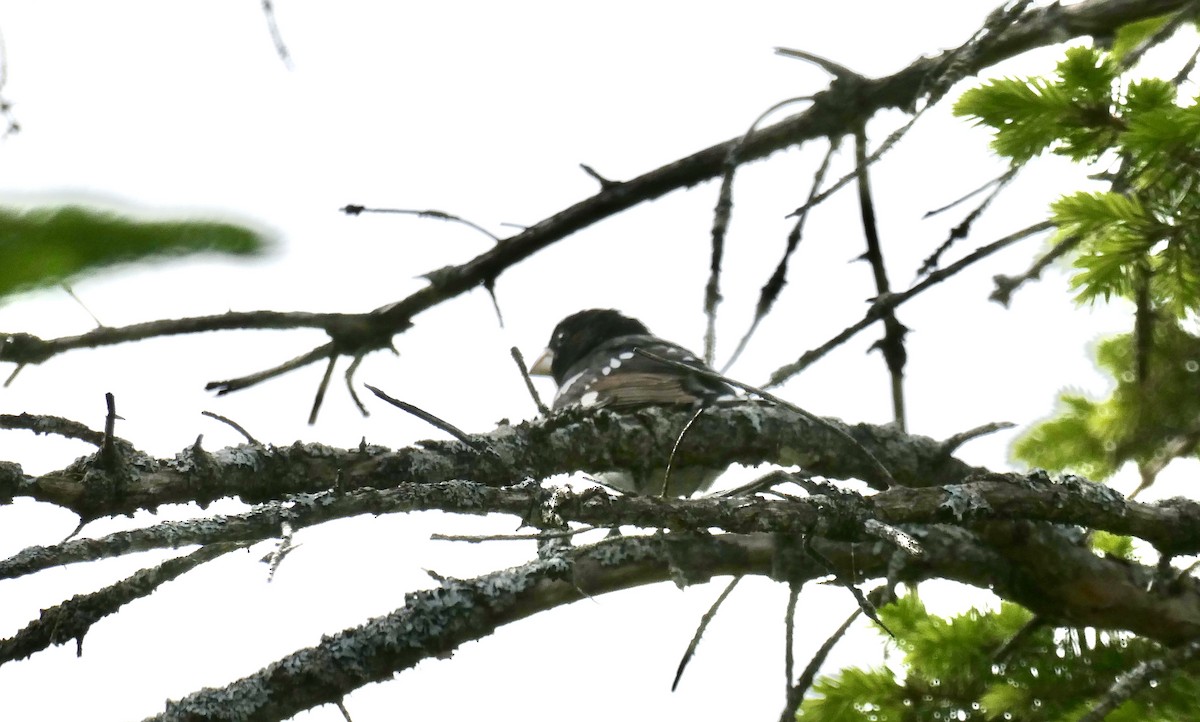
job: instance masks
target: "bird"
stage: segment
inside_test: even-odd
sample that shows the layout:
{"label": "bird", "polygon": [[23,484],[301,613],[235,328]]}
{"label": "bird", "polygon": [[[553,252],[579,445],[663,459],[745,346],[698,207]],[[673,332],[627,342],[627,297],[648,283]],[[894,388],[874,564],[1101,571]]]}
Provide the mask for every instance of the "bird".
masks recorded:
{"label": "bird", "polygon": [[[641,350],[704,372],[712,371],[699,357],[683,347],[653,335],[643,323],[612,309],[587,309],[565,317],[553,330],[547,348],[530,369],[530,375],[551,376],[559,388],[550,408],[557,411],[576,406],[588,409],[624,410],[650,406],[689,406],[699,410],[721,398],[734,396],[733,388],[719,379],[647,357],[636,352]],[[641,494],[658,494],[664,491],[665,463],[663,469],[652,469],[636,474],[625,471],[601,471],[596,474],[612,487]],[[667,491],[676,496],[688,496],[709,486],[723,470],[700,467],[672,468]]]}

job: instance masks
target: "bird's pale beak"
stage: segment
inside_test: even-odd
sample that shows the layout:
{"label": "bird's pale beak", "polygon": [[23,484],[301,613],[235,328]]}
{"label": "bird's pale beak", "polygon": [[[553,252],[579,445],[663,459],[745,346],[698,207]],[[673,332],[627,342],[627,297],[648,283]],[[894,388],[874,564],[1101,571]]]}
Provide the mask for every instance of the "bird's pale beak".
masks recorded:
{"label": "bird's pale beak", "polygon": [[551,368],[554,358],[554,354],[550,349],[546,349],[538,358],[529,369],[530,375],[552,376]]}

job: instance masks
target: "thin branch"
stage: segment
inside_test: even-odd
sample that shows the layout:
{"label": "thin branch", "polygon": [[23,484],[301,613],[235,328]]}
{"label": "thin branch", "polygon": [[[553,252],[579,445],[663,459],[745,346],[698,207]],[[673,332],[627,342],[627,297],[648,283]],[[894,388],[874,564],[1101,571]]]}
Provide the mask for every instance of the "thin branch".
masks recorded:
{"label": "thin branch", "polygon": [[519,370],[525,385],[541,416],[549,416],[550,410],[542,401],[532,381],[522,354],[516,346],[512,346],[510,350],[511,355]]}
{"label": "thin branch", "polygon": [[365,356],[361,353],[355,355],[344,373],[344,379],[347,390],[351,399],[363,417],[370,417],[369,411],[361,400],[357,392],[354,376]]}
{"label": "thin branch", "polygon": [[706,318],[706,328],[704,338],[704,361],[710,365],[714,364],[716,337],[716,309],[722,298],[719,290],[719,286],[725,239],[732,208],[732,182],[738,163],[736,153],[740,145],[732,147],[725,163],[725,167],[718,193],[711,233],[711,250],[708,280],[705,287],[703,310]]}
{"label": "thin branch", "polygon": [[836,62],[817,55],[800,50],[781,47],[775,47],[775,54],[783,56],[803,60],[818,66],[838,79],[847,78],[863,79],[861,75]]}
{"label": "thin branch", "polygon": [[495,289],[495,279],[486,279],[480,284],[487,293],[492,304],[500,328],[504,328],[504,321],[502,312],[498,300]]}
{"label": "thin branch", "polygon": [[1200,56],[1200,46],[1198,46],[1173,78],[1172,82],[1176,87],[1182,84],[1189,78],[1195,67]]}
{"label": "thin branch", "polygon": [[222,422],[228,425],[240,433],[250,444],[259,445],[260,443],[243,427],[239,424],[224,416],[208,411],[201,411],[202,415],[209,417]]}
{"label": "thin branch", "polygon": [[294,358],[276,367],[238,378],[207,383],[204,389],[216,391],[218,396],[223,395],[251,387],[262,382],[308,365],[322,359],[335,357],[336,353],[334,344],[330,343],[316,348],[311,351]]}
{"label": "thin branch", "polygon": [[827,570],[834,578],[835,582],[849,591],[857,603],[860,611],[881,628],[891,637],[895,640],[895,635],[881,620],[873,603],[869,600],[852,580],[839,573],[836,564],[817,549],[813,543],[813,534],[804,534],[803,547],[807,555],[815,560]]}
{"label": "thin branch", "polygon": [[116,612],[127,603],[147,596],[164,583],[175,579],[199,565],[247,545],[239,543],[208,545],[186,556],[175,558],[151,568],[144,569],[121,581],[93,593],[79,595],[54,607],[42,611],[40,617],[12,637],[0,641],[0,664],[25,658],[52,645],[59,645],[74,639],[77,643],[77,655],[82,655],[82,639],[94,623]]}
{"label": "thin branch", "polygon": [[[885,297],[891,293],[884,262],[869,182],[865,127],[859,126],[855,131],[855,154],[857,173],[857,185],[860,209],[867,249],[864,256],[871,266],[878,296]],[[884,336],[871,347],[879,349],[884,357],[891,379],[894,421],[902,431],[906,428],[903,386],[903,374],[907,356],[904,340],[908,329],[895,317],[895,307],[883,310],[882,317],[885,329]]]}
{"label": "thin branch", "polygon": [[791,690],[795,661],[794,647],[795,635],[795,614],[799,595],[802,587],[797,584],[790,584],[788,599],[785,612],[785,677],[787,689]]}
{"label": "thin branch", "polygon": [[75,293],[70,285],[65,282],[60,282],[60,286],[88,315],[94,322],[99,329],[105,326],[90,309]]}
{"label": "thin branch", "polygon": [[980,437],[1015,427],[1012,422],[992,422],[955,434],[942,442],[944,454],[948,457],[960,448],[963,444]]}
{"label": "thin branch", "polygon": [[740,582],[743,577],[735,575],[702,617],[681,659],[671,686],[671,692],[676,691],[685,669],[694,655],[699,643],[712,620],[714,619],[720,607]]}
{"label": "thin branch", "polygon": [[959,224],[952,228],[946,240],[927,258],[923,261],[917,272],[918,278],[934,270],[940,263],[941,258],[953,245],[957,241],[967,237],[973,224],[1015,177],[1022,166],[1013,165],[1005,173],[959,200],[941,209],[926,213],[925,218],[954,206],[981,191],[991,187],[991,191]]}
{"label": "thin branch", "polygon": [[821,646],[813,656],[799,680],[789,689],[784,710],[780,717],[780,722],[793,722],[796,711],[802,701],[804,696],[811,687],[819,670],[836,644],[843,638],[853,623],[863,611],[856,609],[843,623]]}
{"label": "thin branch", "polygon": [[338,356],[332,353],[329,357],[326,369],[316,391],[308,419],[308,425],[314,425],[321,407],[335,367]]}
{"label": "thin branch", "polygon": [[1056,244],[1051,250],[1035,261],[1027,271],[1019,276],[1007,276],[999,275],[992,277],[996,288],[989,296],[989,300],[995,301],[1006,307],[1010,304],[1012,294],[1026,282],[1039,279],[1042,271],[1057,259],[1073,249],[1081,240],[1080,236],[1074,235],[1064,239]]}
{"label": "thin branch", "polygon": [[778,386],[802,371],[829,352],[881,318],[885,309],[897,307],[925,290],[994,253],[1030,236],[1054,227],[1052,222],[1044,221],[1015,232],[977,249],[958,261],[934,272],[907,290],[876,299],[862,320],[848,327],[822,345],[804,353],[797,361],[774,370],[764,387],[769,388]]}
{"label": "thin branch", "polygon": [[742,137],[741,141],[731,147],[725,160],[712,227],[712,247],[710,263],[710,276],[705,289],[704,309],[706,317],[705,347],[704,356],[706,364],[713,365],[715,357],[716,308],[720,301],[719,282],[725,241],[732,208],[732,186],[735,173],[741,161],[741,152],[757,128],[770,114],[791,104],[812,100],[811,95],[783,100],[774,104],[755,119]]}
{"label": "thin branch", "polygon": [[482,451],[488,448],[487,444],[478,438],[474,438],[448,422],[412,404],[394,398],[379,389],[368,384],[363,385],[379,398],[396,407],[448,433],[469,447],[478,451]]}
{"label": "thin branch", "polygon": [[614,181],[603,176],[588,164],[580,163],[580,167],[587,175],[595,180],[599,183],[602,190],[608,190],[621,185],[621,181]]}
{"label": "thin branch", "polygon": [[104,468],[110,472],[115,472],[119,468],[121,459],[119,455],[115,433],[115,423],[118,418],[115,408],[115,396],[110,392],[105,394],[106,412],[103,442],[101,446],[100,457]]}
{"label": "thin branch", "polygon": [[370,208],[359,205],[350,204],[338,209],[347,215],[356,216],[366,213],[411,215],[423,218],[428,218],[463,224],[487,236],[496,242],[501,242],[500,238],[480,225],[456,215],[437,210],[422,210],[383,208]]}
{"label": "thin branch", "polygon": [[273,5],[272,0],[262,0],[262,8],[273,44],[279,57],[289,71],[293,69],[293,63],[289,52],[285,44],[281,33],[279,29]]}
{"label": "thin branch", "polygon": [[104,432],[93,430],[79,422],[60,417],[23,413],[18,415],[0,414],[0,429],[20,429],[32,431],[36,434],[51,434],[84,441],[98,447],[103,445],[105,438]]}
{"label": "thin branch", "polygon": [[786,282],[786,275],[791,258],[801,239],[813,200],[823,184],[833,156],[839,146],[837,139],[831,139],[830,144],[814,176],[812,185],[803,211],[799,214],[787,237],[784,253],[767,283],[762,287],[752,323],[721,370],[725,374],[741,355],[761,322],[773,307]]}
{"label": "thin branch", "polygon": [[707,407],[702,404],[693,414],[684,425],[676,438],[671,450],[664,472],[662,486],[659,496],[664,498],[668,495],[669,483],[677,453],[684,438],[693,425]]}
{"label": "thin branch", "polygon": [[254,311],[250,312],[229,312],[217,315],[177,319],[167,319],[118,327],[96,328],[82,334],[47,340],[28,334],[0,334],[0,361],[22,364],[39,364],[58,354],[77,349],[94,348],[166,336],[224,330],[255,330],[317,328],[338,336],[347,336],[360,321],[360,314]]}
{"label": "thin branch", "polygon": [[988,181],[960,197],[941,207],[926,212],[921,218],[927,219],[952,209],[965,202],[975,196],[1001,183],[1005,182],[1005,179],[1014,174],[1014,168],[1010,167],[1006,172]]}

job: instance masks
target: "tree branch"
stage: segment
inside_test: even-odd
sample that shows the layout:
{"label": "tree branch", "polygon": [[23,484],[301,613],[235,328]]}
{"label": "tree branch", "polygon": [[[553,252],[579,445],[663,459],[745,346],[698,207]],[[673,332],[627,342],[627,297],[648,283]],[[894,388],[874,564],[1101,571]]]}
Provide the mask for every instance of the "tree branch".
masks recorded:
{"label": "tree branch", "polygon": [[[59,353],[78,348],[92,348],[153,337],[215,330],[312,327],[324,329],[334,341],[299,358],[311,361],[334,354],[355,355],[390,347],[392,337],[409,328],[415,315],[479,286],[491,284],[507,269],[575,232],[636,205],[720,176],[733,148],[742,163],[762,159],[778,151],[820,138],[835,138],[861,125],[880,111],[888,108],[911,109],[921,97],[945,91],[939,84],[951,63],[955,78],[966,77],[996,63],[1035,48],[1054,44],[1079,35],[1109,34],[1123,24],[1180,10],[1191,0],[1088,0],[1068,6],[1053,5],[1023,12],[1015,21],[965,52],[960,47],[931,58],[921,58],[897,73],[881,78],[834,84],[814,96],[810,108],[748,136],[727,140],[625,182],[604,187],[598,193],[502,241],[465,264],[438,269],[426,275],[430,284],[398,302],[361,314],[284,313],[261,311],[151,322],[119,328],[102,328],[77,336],[46,340],[25,333],[0,334],[0,360],[22,365],[41,363]],[[267,372],[216,384],[224,393],[243,388],[297,367],[285,364]]]}

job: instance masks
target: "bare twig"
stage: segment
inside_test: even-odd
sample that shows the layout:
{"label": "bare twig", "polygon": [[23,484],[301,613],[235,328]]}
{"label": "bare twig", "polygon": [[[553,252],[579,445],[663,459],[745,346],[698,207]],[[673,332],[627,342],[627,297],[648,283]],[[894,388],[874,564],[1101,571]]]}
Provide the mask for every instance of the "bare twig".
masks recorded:
{"label": "bare twig", "polygon": [[330,358],[337,354],[333,342],[316,348],[311,351],[294,358],[276,367],[235,379],[210,382],[205,386],[205,390],[214,390],[220,396],[250,387],[262,382],[308,365],[324,358]]}
{"label": "bare twig", "polygon": [[1008,422],[992,422],[956,434],[942,442],[943,453],[947,458],[965,443],[977,438],[1006,429],[1013,428],[1015,424]]}
{"label": "bare twig", "polygon": [[775,54],[783,56],[803,60],[818,66],[832,75],[836,78],[862,78],[863,76],[835,62],[817,55],[800,50],[781,47],[775,47]]}
{"label": "bare twig", "polygon": [[710,264],[710,276],[705,289],[704,309],[706,316],[705,346],[704,357],[707,364],[713,365],[715,357],[716,308],[720,301],[719,282],[725,240],[732,208],[732,185],[735,173],[741,161],[741,152],[759,125],[772,113],[791,104],[812,100],[811,95],[781,101],[773,105],[755,119],[737,144],[731,146],[725,160],[712,227],[712,248]]}
{"label": "bare twig", "polygon": [[288,70],[293,70],[293,63],[289,52],[285,44],[281,33],[279,29],[273,5],[272,0],[262,0],[262,8],[268,27],[269,32],[277,53],[283,63]]}
{"label": "bare twig", "polygon": [[785,613],[785,671],[786,689],[791,690],[794,672],[795,656],[794,652],[795,630],[795,614],[798,600],[802,585],[797,583],[791,583],[789,587],[789,593]]}
{"label": "bare twig", "polygon": [[729,583],[702,617],[692,638],[679,663],[671,688],[675,692],[686,668],[693,656],[704,633],[711,622],[715,617],[718,610],[741,580],[742,576],[734,576]]}
{"label": "bare twig", "polygon": [[1032,235],[1053,227],[1053,223],[1045,221],[1020,230],[977,249],[958,261],[935,271],[907,290],[876,299],[862,320],[848,327],[822,345],[804,353],[797,361],[777,369],[764,386],[768,388],[777,386],[799,373],[826,354],[881,318],[885,308],[898,306],[925,290],[990,255]]}
{"label": "bare twig", "polygon": [[222,422],[228,425],[237,431],[252,444],[259,445],[260,443],[243,427],[239,424],[224,416],[208,411],[202,411],[202,415],[209,417]]}
{"label": "bare twig", "polygon": [[360,353],[355,355],[344,373],[344,378],[347,389],[352,401],[361,413],[364,418],[370,415],[369,411],[363,403],[357,393],[354,376],[364,358],[364,354]]}
{"label": "bare twig", "polygon": [[999,184],[1005,182],[1005,179],[1014,173],[1014,168],[1010,167],[1006,172],[990,180],[960,197],[941,207],[926,212],[922,217],[926,219],[950,210],[965,202],[971,198]]}
{"label": "bare twig", "polygon": [[771,276],[761,290],[752,323],[721,370],[722,374],[727,372],[741,355],[761,322],[771,310],[786,282],[786,276],[789,262],[801,239],[806,222],[812,207],[811,203],[824,181],[833,156],[839,146],[838,139],[831,139],[829,147],[814,176],[812,185],[803,211],[799,214],[787,237],[785,251]]}
{"label": "bare twig", "polygon": [[[1066,238],[1059,242],[1049,251],[1032,264],[1028,270],[1019,276],[1007,276],[999,275],[992,277],[996,289],[989,295],[989,300],[995,301],[1006,307],[1010,304],[1012,294],[1026,282],[1040,278],[1040,273],[1054,261],[1074,248],[1082,240],[1078,235]],[[1053,227],[1048,223],[1046,227]]]}
{"label": "bare twig", "polygon": [[479,452],[487,449],[486,443],[472,437],[448,422],[414,405],[394,398],[379,389],[368,384],[363,385],[379,398],[396,407],[448,433],[469,447]]}
{"label": "bare twig", "polygon": [[678,434],[672,448],[665,468],[660,496],[664,498],[668,496],[669,483],[677,452],[684,438],[689,430],[704,411],[706,407],[701,405],[688,420]]}
{"label": "bare twig", "polygon": [[1173,78],[1172,82],[1175,86],[1179,86],[1187,80],[1193,71],[1197,63],[1198,58],[1200,58],[1200,47],[1197,47],[1188,59]]}
{"label": "bare twig", "polygon": [[329,356],[326,369],[316,391],[308,419],[308,425],[314,425],[321,407],[327,390],[338,358],[335,354]]}
{"label": "bare twig", "polygon": [[835,564],[812,545],[813,538],[811,534],[804,534],[803,547],[808,556],[815,560],[824,567],[833,576],[835,581],[849,591],[858,604],[860,611],[881,628],[891,637],[895,640],[895,635],[881,620],[874,605],[852,580],[844,578],[838,572]]}
{"label": "bare twig", "polygon": [[[864,256],[871,266],[878,296],[883,297],[890,295],[890,287],[885,267],[869,182],[865,127],[860,126],[855,129],[855,154],[857,170],[857,186],[862,220],[867,247]],[[903,387],[903,374],[907,356],[904,341],[908,329],[895,316],[895,307],[889,307],[882,312],[885,334],[871,347],[879,349],[884,357],[891,379],[894,421],[901,430],[905,429],[905,409]]]}
{"label": "bare twig", "polygon": [[780,722],[792,722],[804,696],[811,687],[819,670],[836,644],[844,637],[852,624],[863,611],[856,609],[816,652],[797,682],[789,688],[785,707],[780,717]]}
{"label": "bare twig", "polygon": [[119,468],[120,460],[116,442],[115,429],[116,420],[120,418],[115,411],[115,396],[110,392],[105,394],[106,408],[104,435],[100,455],[104,468],[113,473]]}
{"label": "bare twig", "polygon": [[481,285],[487,293],[492,304],[500,328],[504,328],[504,321],[502,312],[498,300],[495,289],[495,278],[484,279]]}
{"label": "bare twig", "polygon": [[538,410],[539,414],[546,416],[550,415],[550,410],[542,401],[532,381],[522,354],[516,346],[512,346],[510,350],[512,357],[517,365],[526,387]]}
{"label": "bare twig", "polygon": [[88,315],[95,323],[99,329],[105,326],[90,309],[75,293],[70,285],[65,282],[60,282],[60,286]]}
{"label": "bare twig", "polygon": [[424,210],[381,208],[371,208],[350,204],[340,209],[344,214],[355,216],[366,213],[411,215],[423,218],[428,218],[463,224],[481,233],[486,235],[494,241],[499,242],[500,238],[480,225],[456,215],[437,210]]}
{"label": "bare twig", "polygon": [[592,167],[584,163],[580,163],[580,168],[590,177],[594,179],[599,183],[602,190],[607,190],[619,186],[621,182],[609,179],[603,176]]}
{"label": "bare twig", "polygon": [[926,217],[939,213],[964,201],[977,193],[992,187],[991,192],[956,226],[952,228],[946,240],[927,258],[923,261],[917,272],[918,278],[930,272],[940,264],[941,257],[955,242],[964,238],[968,235],[973,224],[1015,177],[1022,166],[1013,165],[1003,174],[960,199],[941,209],[926,213]]}

